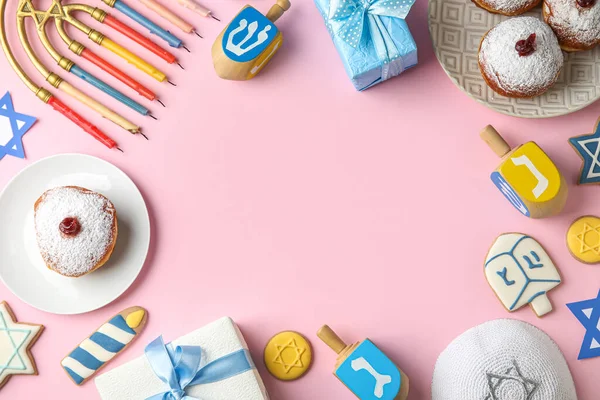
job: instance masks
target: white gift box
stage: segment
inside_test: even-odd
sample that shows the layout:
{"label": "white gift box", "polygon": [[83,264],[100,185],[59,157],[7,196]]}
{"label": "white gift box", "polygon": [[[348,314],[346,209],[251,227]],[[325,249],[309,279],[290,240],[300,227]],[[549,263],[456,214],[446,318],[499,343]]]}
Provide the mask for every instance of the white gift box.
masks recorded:
{"label": "white gift box", "polygon": [[[145,355],[97,377],[95,383],[100,395],[103,400],[144,400],[149,397],[166,391],[170,389],[154,373]],[[184,336],[171,342],[175,345],[193,345],[202,347],[202,366],[224,356],[248,347],[239,329],[232,319],[228,317],[224,317]],[[192,386],[186,388],[186,395],[207,400],[266,400],[270,399],[256,367],[242,373],[217,382]]]}

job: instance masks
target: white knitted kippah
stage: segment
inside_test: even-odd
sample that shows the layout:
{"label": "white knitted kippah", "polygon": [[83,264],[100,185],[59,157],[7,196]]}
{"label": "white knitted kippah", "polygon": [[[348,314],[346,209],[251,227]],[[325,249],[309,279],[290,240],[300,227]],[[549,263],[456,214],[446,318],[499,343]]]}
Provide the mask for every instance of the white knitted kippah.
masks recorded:
{"label": "white knitted kippah", "polygon": [[441,354],[436,363],[432,384],[432,400],[577,400],[576,391],[572,377],[565,359],[557,345],[547,334],[530,324],[512,319],[500,319],[484,323],[468,330],[453,341]]}

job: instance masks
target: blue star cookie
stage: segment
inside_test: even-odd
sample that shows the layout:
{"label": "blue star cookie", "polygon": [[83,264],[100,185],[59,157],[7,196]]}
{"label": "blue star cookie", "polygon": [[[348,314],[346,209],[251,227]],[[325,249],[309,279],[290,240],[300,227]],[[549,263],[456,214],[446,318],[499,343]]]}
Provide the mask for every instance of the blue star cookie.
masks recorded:
{"label": "blue star cookie", "polygon": [[566,305],[584,327],[586,331],[578,358],[579,360],[591,358],[600,356],[600,290],[597,297],[597,298],[568,304]]}
{"label": "blue star cookie", "polygon": [[9,91],[7,92],[0,100],[0,160],[6,155],[10,155],[21,158],[25,158],[22,141],[22,137],[31,127],[35,123],[36,118],[31,116],[19,113],[15,111]]}
{"label": "blue star cookie", "polygon": [[578,182],[580,184],[596,184],[600,183],[600,119],[596,125],[594,133],[590,135],[586,135],[570,138],[569,142],[578,153],[583,160],[583,164]]}

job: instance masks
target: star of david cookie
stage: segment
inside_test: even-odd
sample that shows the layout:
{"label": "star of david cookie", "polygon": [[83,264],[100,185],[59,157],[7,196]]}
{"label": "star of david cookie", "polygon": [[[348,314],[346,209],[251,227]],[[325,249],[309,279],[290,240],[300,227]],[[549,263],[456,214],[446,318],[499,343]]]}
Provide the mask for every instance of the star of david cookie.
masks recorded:
{"label": "star of david cookie", "polygon": [[586,331],[580,350],[578,357],[578,360],[600,357],[600,291],[596,298],[567,304],[567,306],[573,314],[579,321]]}
{"label": "star of david cookie", "polygon": [[595,264],[600,263],[600,218],[593,216],[583,216],[574,221],[568,229],[566,239],[568,248],[572,256],[576,259],[584,263],[591,264]]}
{"label": "star of david cookie", "polygon": [[33,345],[37,340],[43,330],[43,325],[23,323],[17,323],[14,315],[6,302],[0,302],[0,389],[4,386],[13,375],[37,375],[37,370],[36,365],[30,350]]}
{"label": "star of david cookie", "polygon": [[277,334],[270,339],[265,348],[264,353],[264,361],[267,369],[275,378],[286,381],[298,379],[307,372],[312,362],[312,349],[310,344],[306,338],[297,332],[289,331],[285,331]]}
{"label": "star of david cookie", "polygon": [[568,139],[571,145],[583,160],[583,164],[578,182],[580,184],[596,184],[600,183],[600,118],[597,123],[593,134],[579,136]]}

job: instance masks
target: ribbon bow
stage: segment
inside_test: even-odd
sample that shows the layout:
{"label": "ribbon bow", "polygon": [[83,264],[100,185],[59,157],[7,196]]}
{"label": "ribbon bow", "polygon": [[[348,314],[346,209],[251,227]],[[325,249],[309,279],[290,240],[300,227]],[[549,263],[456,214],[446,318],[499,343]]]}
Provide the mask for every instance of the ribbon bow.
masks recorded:
{"label": "ribbon bow", "polygon": [[[362,41],[372,42],[378,57],[384,64],[382,79],[386,80],[389,75],[394,75],[387,64],[401,54],[395,44],[392,36],[380,18],[387,17],[405,19],[416,0],[332,0],[329,4],[329,21],[334,32],[345,42],[356,50]],[[368,25],[365,34],[365,21]],[[403,72],[401,67],[397,73]]]}
{"label": "ribbon bow", "polygon": [[152,396],[145,400],[201,400],[185,394],[185,389],[190,386],[212,383],[237,375],[254,368],[246,349],[242,349],[201,366],[202,356],[202,349],[198,346],[175,346],[170,343],[165,345],[161,335],[145,347],[145,354],[156,376],[169,386],[169,390]]}
{"label": "ribbon bow", "polygon": [[382,26],[381,22],[378,17],[384,16],[402,19],[406,18],[412,6],[416,0],[331,0],[330,4],[329,17],[330,21],[335,21],[340,23],[338,33],[343,40],[351,46],[356,49],[363,38],[365,19],[368,19],[370,35],[374,40],[383,35]]}

